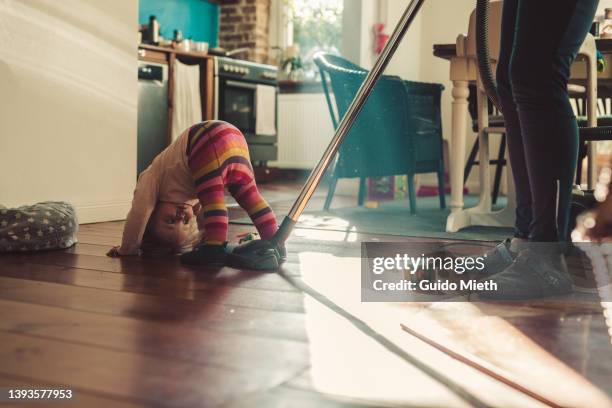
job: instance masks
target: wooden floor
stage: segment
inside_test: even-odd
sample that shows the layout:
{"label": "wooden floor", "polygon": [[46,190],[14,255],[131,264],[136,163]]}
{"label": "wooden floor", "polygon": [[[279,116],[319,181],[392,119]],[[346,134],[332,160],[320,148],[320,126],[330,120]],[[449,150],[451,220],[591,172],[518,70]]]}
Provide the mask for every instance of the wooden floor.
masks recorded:
{"label": "wooden floor", "polygon": [[[466,304],[412,305],[360,304],[359,297],[359,241],[365,240],[414,240],[357,233],[348,238],[329,231],[297,230],[288,244],[288,261],[279,273],[260,273],[223,268],[186,268],[175,258],[107,258],[105,252],[120,241],[123,222],[81,225],[78,244],[70,250],[0,256],[0,387],[61,387],[75,390],[75,402],[58,406],[108,407],[180,407],[217,406],[240,407],[299,407],[392,406],[459,407],[482,406],[516,407],[561,405],[598,407],[610,405],[612,366],[610,340],[600,309],[563,304],[481,305]],[[295,184],[262,186],[263,192],[280,215],[286,212],[297,192]],[[251,229],[245,226],[231,225],[230,237]],[[238,208],[230,210],[231,217],[245,216]]]}

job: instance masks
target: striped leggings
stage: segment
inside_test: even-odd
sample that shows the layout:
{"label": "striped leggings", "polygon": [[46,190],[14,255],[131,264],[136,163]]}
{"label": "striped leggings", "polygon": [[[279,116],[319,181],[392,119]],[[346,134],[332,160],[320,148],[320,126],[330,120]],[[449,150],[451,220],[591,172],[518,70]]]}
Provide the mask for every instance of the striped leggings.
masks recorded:
{"label": "striped leggings", "polygon": [[188,163],[195,185],[196,193],[202,207],[200,223],[204,228],[203,243],[213,245],[222,244],[228,240],[228,215],[224,197],[226,187],[235,200],[249,215],[262,239],[270,239],[278,229],[276,218],[271,208],[258,191],[250,161],[247,143],[242,133],[231,124],[221,121],[206,121],[193,126],[189,130],[187,153]]}

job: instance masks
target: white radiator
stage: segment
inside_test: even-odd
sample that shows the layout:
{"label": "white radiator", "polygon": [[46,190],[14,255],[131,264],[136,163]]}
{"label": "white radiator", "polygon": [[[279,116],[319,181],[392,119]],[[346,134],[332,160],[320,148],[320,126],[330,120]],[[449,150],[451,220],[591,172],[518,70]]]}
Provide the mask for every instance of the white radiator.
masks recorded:
{"label": "white radiator", "polygon": [[281,168],[306,169],[312,169],[319,160],[333,135],[334,131],[324,93],[298,93],[294,94],[279,94],[278,99],[278,160],[269,164]]}

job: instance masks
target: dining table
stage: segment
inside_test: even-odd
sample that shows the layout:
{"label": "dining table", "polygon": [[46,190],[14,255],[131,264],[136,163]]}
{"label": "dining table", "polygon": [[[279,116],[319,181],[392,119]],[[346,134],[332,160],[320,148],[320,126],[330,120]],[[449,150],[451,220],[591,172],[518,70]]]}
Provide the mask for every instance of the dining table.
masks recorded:
{"label": "dining table", "polygon": [[[455,43],[433,44],[433,56],[449,61],[449,77],[452,84],[452,112],[450,164],[450,182],[451,188],[450,213],[447,218],[446,232],[455,232],[463,228],[475,226],[513,227],[515,217],[514,183],[512,179],[510,163],[507,159],[507,203],[504,208],[495,210],[489,198],[492,190],[487,166],[481,166],[479,186],[481,200],[475,207],[465,208],[464,201],[464,170],[466,155],[466,141],[471,122],[468,112],[469,85],[477,83],[478,76],[477,61],[466,52],[467,44],[466,36],[460,33]],[[587,60],[579,55],[572,66],[570,84],[576,89],[585,89],[587,74]],[[608,98],[612,96],[612,68],[608,68],[597,74],[597,94],[599,98]],[[595,42],[597,48],[608,63],[608,67],[612,67],[612,39],[597,38]],[[586,177],[591,180],[595,177],[592,169]],[[594,153],[588,157],[593,161]],[[500,133],[504,130],[499,128]]]}

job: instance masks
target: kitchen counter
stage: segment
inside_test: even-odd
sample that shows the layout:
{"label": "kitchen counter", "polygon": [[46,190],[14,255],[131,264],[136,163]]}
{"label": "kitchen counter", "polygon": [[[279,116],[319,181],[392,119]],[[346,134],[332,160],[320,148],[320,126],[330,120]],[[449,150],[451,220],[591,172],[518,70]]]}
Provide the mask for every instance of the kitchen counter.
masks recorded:
{"label": "kitchen counter", "polygon": [[206,53],[191,51],[186,51],[170,47],[166,47],[147,44],[139,44],[139,56],[143,56],[147,54],[151,54],[151,52],[156,53],[164,53],[173,54],[179,57],[180,60],[191,60],[212,59],[213,57]]}
{"label": "kitchen counter", "polygon": [[304,80],[300,81],[290,80],[279,80],[278,83],[279,91],[281,94],[304,93],[323,93],[322,81],[312,80]]}

